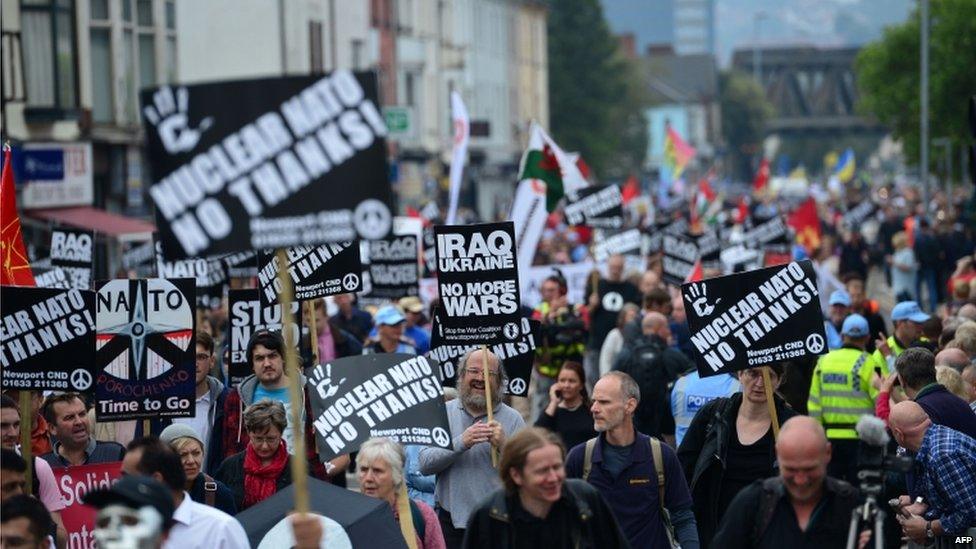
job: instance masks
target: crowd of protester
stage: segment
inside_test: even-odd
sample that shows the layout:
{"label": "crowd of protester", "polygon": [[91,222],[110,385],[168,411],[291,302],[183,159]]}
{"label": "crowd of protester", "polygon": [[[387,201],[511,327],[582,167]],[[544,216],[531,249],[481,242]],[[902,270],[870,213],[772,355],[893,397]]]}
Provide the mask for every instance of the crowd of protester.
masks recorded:
{"label": "crowd of protester", "polygon": [[[871,231],[844,225],[836,211],[824,209],[821,246],[807,254],[840,282],[826,300],[824,317],[829,353],[816,360],[797,360],[726,374],[701,378],[694,364],[681,294],[663,281],[661,259],[652,257],[637,271],[627,271],[624,256],[612,255],[589,279],[581,303],[570,303],[566,279],[557,270],[540,284],[540,301],[528,314],[542,323],[528,399],[503,395],[507,375],[502,358],[491,352],[468,352],[458,361],[456,391],[444,389],[451,437],[450,448],[403,446],[388,439],[370,439],[354,454],[321,461],[316,450],[308,395],[292,401],[282,336],[262,330],[252,335],[245,352],[252,372],[236,386],[229,386],[225,316],[219,309],[205,315],[196,336],[196,414],[193,418],[98,424],[84,394],[34,395],[30,430],[34,464],[33,487],[24,486],[25,462],[17,455],[21,419],[15,391],[3,396],[0,418],[3,452],[0,486],[3,543],[65,546],[60,512],[64,507],[50,468],[121,461],[125,477],[112,488],[87,494],[86,501],[99,509],[95,538],[109,542],[113,536],[148,536],[145,547],[249,547],[247,537],[233,515],[263,502],[292,483],[290,461],[307,460],[310,476],[344,487],[353,479],[360,493],[386,502],[411,546],[432,549],[463,547],[840,547],[846,544],[852,511],[865,500],[859,485],[859,443],[855,425],[864,414],[882,419],[894,439],[889,450],[914,458],[906,474],[886,473],[887,519],[884,543],[948,543],[976,528],[976,227],[961,225],[949,206],[934,225],[904,200],[882,206]],[[315,334],[306,334],[301,349],[305,367],[359,354],[390,353],[422,354],[430,350],[430,315],[416,296],[367,310],[348,294],[306,303],[306,314],[315,316]],[[586,260],[589,232],[550,229],[539,252],[544,264]],[[296,547],[317,547],[322,526],[305,516],[293,517]],[[859,528],[858,545],[873,544],[874,531]],[[304,437],[305,455],[294,455],[295,437]],[[154,520],[157,528],[136,531],[131,524]],[[292,424],[291,406],[299,407],[300,424]]]}

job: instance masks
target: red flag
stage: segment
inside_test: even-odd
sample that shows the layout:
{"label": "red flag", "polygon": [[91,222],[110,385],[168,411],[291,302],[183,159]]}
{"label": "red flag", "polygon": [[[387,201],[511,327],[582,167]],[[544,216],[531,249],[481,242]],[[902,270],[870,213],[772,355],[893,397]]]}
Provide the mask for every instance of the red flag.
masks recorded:
{"label": "red flag", "polygon": [[591,171],[588,165],[583,159],[582,156],[579,156],[576,161],[576,165],[584,179],[588,180],[590,179]]}
{"label": "red flag", "polygon": [[762,159],[759,169],[754,179],[753,186],[754,191],[758,191],[765,187],[769,179],[769,161],[766,159]]}
{"label": "red flag", "polygon": [[406,206],[406,214],[408,217],[417,218],[421,218],[422,220],[422,216],[420,212],[416,209],[411,206]]}
{"label": "red flag", "polygon": [[820,245],[821,235],[821,225],[814,199],[811,197],[806,200],[794,211],[789,215],[788,224],[795,229],[797,242],[806,248],[808,254],[812,255]]}
{"label": "red flag", "polygon": [[14,180],[12,168],[12,154],[8,145],[4,152],[4,162],[2,174],[0,178],[0,284],[9,285],[34,286],[35,282],[30,266],[23,240],[19,216],[17,211]]}
{"label": "red flag", "polygon": [[626,205],[640,194],[639,182],[635,176],[631,175],[624,184],[621,194],[622,198],[622,203]]}
{"label": "red flag", "polygon": [[744,224],[748,216],[749,211],[748,206],[746,202],[745,196],[741,196],[739,201],[738,206],[735,222],[737,224]]}
{"label": "red flag", "polygon": [[684,282],[688,283],[700,281],[703,279],[703,269],[702,264],[699,258],[695,263],[692,270],[687,277]]}
{"label": "red flag", "polygon": [[708,202],[712,202],[716,199],[717,195],[713,188],[711,186],[708,179],[702,179],[699,183],[699,193],[703,195]]}

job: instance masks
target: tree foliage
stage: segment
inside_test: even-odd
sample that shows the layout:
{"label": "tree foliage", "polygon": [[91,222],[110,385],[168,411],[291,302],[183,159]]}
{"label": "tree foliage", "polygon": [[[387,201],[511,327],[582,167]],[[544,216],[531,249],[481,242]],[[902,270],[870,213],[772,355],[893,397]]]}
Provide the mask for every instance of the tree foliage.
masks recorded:
{"label": "tree foliage", "polygon": [[642,166],[647,147],[647,129],[641,83],[635,63],[621,55],[617,41],[610,32],[598,0],[550,0],[547,26],[551,133],[558,144],[567,151],[578,151],[598,177],[617,178],[636,171]]}
{"label": "tree foliage", "polygon": [[[920,155],[920,16],[917,9],[905,23],[887,28],[880,40],[867,45],[860,51],[855,64],[860,95],[859,109],[872,115],[891,128],[895,137],[901,139],[908,159],[917,163]],[[976,0],[938,0],[930,3],[929,78],[929,138],[948,137],[953,141],[954,148],[969,142],[966,118],[967,101],[976,91]]]}
{"label": "tree foliage", "polygon": [[753,160],[760,152],[763,139],[765,123],[774,113],[774,108],[765,98],[761,86],[749,76],[737,71],[729,71],[720,75],[719,88],[723,136],[730,152],[733,176],[739,180],[751,181],[754,171]]}

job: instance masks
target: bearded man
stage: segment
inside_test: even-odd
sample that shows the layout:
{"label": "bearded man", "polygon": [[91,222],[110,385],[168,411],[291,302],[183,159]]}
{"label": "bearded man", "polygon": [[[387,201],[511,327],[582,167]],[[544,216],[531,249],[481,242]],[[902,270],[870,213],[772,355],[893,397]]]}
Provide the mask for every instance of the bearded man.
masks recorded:
{"label": "bearded man", "polygon": [[[491,461],[491,448],[501,449],[506,439],[524,427],[524,421],[519,413],[501,402],[501,388],[507,385],[501,359],[491,351],[471,350],[463,356],[457,374],[458,398],[446,404],[452,439],[452,449],[425,447],[419,454],[420,473],[424,475],[436,475],[435,499],[437,513],[448,549],[461,547],[469,517],[485,496],[501,486],[500,478]],[[487,400],[483,366],[486,360],[488,365],[493,414],[493,421],[487,421]]]}

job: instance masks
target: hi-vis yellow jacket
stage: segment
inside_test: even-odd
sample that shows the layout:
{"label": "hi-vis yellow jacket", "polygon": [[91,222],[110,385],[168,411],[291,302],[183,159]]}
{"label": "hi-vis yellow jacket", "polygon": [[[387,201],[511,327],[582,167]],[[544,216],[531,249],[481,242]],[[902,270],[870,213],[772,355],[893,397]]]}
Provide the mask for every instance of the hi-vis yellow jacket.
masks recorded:
{"label": "hi-vis yellow jacket", "polygon": [[808,415],[820,420],[829,439],[858,439],[854,426],[862,414],[874,415],[875,401],[879,391],[872,382],[875,375],[875,368],[883,368],[872,356],[857,348],[846,346],[840,349],[835,350],[820,358],[813,373],[808,401]]}

